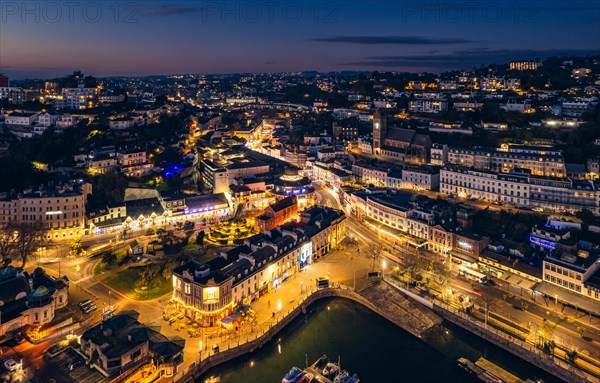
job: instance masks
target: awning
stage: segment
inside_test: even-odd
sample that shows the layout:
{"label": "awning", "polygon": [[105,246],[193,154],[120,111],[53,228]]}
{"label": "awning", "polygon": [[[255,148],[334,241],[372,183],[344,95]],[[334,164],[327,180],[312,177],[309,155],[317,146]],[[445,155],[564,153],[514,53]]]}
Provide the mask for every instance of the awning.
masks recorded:
{"label": "awning", "polygon": [[546,295],[549,299],[553,300],[555,299],[564,304],[573,307],[577,307],[589,313],[590,312],[594,315],[600,315],[600,306],[598,302],[586,296],[566,289],[544,281],[542,281],[533,286],[532,290]]}
{"label": "awning", "polygon": [[229,325],[234,321],[241,316],[241,313],[239,312],[235,312],[220,320],[220,322],[224,325]]}
{"label": "awning", "polygon": [[471,263],[477,263],[478,259],[465,254],[459,253],[460,252],[451,251],[450,253],[451,257],[460,259],[461,260]]}

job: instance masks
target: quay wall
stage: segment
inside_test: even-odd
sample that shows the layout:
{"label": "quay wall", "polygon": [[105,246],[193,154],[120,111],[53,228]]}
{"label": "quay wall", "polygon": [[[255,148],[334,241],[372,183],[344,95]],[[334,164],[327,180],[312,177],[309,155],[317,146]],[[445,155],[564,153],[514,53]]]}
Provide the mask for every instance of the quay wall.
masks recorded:
{"label": "quay wall", "polygon": [[575,368],[571,365],[551,355],[547,355],[533,345],[527,343],[511,337],[502,332],[490,327],[486,329],[482,326],[462,316],[465,314],[458,312],[453,312],[434,303],[434,312],[450,322],[478,336],[503,349],[545,371],[569,383],[583,383],[598,382],[598,379],[588,375],[584,376],[583,372]]}
{"label": "quay wall", "polygon": [[[429,307],[438,315],[448,321],[478,336],[526,361],[556,377],[570,383],[590,383],[588,382],[600,383],[600,380],[577,369],[573,366],[553,356],[544,353],[533,345],[522,341],[492,327],[485,328],[482,324],[473,321],[468,318],[465,313],[453,307],[431,302],[427,300],[427,307]],[[386,280],[390,285],[412,298],[421,302],[423,298],[391,282]]]}
{"label": "quay wall", "polygon": [[280,331],[299,315],[306,312],[308,306],[317,301],[324,298],[339,297],[348,299],[356,302],[368,308],[374,312],[414,335],[420,337],[423,329],[416,327],[412,327],[409,322],[402,321],[391,311],[386,311],[370,302],[368,299],[350,289],[341,287],[339,288],[327,288],[318,290],[307,296],[308,297],[287,313],[282,319],[267,330],[261,333],[257,333],[255,338],[239,345],[235,344],[228,348],[222,349],[216,354],[212,353],[206,357],[202,357],[199,363],[193,363],[184,371],[179,372],[174,378],[174,381],[185,382],[183,383],[192,382],[211,368],[232,360],[260,348],[269,341]]}

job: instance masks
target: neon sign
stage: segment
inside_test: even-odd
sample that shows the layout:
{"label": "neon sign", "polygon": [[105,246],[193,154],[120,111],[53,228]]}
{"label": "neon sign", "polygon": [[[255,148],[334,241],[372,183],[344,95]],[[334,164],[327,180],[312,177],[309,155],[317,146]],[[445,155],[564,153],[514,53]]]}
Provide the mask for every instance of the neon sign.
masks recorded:
{"label": "neon sign", "polygon": [[556,248],[556,244],[554,242],[544,239],[533,236],[529,236],[530,243],[531,243],[547,249],[554,249]]}

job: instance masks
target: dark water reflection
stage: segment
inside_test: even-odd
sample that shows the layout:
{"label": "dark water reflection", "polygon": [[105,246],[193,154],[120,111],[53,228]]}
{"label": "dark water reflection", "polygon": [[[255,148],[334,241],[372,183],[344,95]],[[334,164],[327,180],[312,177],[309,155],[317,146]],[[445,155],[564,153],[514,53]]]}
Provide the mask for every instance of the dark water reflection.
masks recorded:
{"label": "dark water reflection", "polygon": [[548,374],[467,332],[450,325],[440,326],[433,329],[420,340],[358,304],[345,299],[336,298],[319,301],[311,306],[307,315],[296,319],[280,333],[277,338],[269,342],[260,350],[210,370],[199,381],[204,382],[208,376],[219,376],[221,382],[279,383],[287,371],[293,366],[304,367],[306,358],[310,364],[321,355],[326,354],[333,359],[341,358],[342,367],[358,374],[362,382],[467,382],[474,381],[456,366],[456,359],[462,355],[474,360],[483,355],[525,380],[540,378],[547,382],[559,382]]}

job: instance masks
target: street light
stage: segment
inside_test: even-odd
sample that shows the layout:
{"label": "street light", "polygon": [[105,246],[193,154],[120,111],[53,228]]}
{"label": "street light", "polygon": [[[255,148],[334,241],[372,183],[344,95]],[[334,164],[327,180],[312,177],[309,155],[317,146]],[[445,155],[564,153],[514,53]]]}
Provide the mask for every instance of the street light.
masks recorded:
{"label": "street light", "polygon": [[387,268],[387,264],[386,260],[382,260],[381,267],[382,265],[382,277],[384,277],[384,273],[386,266]]}

